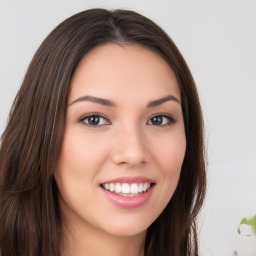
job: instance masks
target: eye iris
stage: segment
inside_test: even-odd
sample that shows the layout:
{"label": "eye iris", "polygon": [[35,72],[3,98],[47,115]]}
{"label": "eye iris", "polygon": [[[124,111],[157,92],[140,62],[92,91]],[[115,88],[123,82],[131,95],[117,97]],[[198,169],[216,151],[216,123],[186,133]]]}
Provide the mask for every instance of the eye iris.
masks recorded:
{"label": "eye iris", "polygon": [[91,125],[98,125],[100,120],[101,119],[97,116],[92,116],[88,118],[88,123]]}
{"label": "eye iris", "polygon": [[160,116],[157,116],[153,117],[151,121],[152,121],[152,124],[157,125],[161,125],[163,121],[163,118]]}

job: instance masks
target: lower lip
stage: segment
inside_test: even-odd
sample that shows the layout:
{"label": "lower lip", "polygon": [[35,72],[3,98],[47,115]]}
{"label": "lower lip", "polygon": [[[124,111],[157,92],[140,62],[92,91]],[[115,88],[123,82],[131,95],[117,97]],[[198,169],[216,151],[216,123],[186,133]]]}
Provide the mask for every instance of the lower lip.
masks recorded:
{"label": "lower lip", "polygon": [[137,208],[143,205],[147,202],[148,202],[152,194],[154,186],[151,186],[149,190],[136,196],[123,196],[113,193],[102,188],[101,188],[107,198],[113,203],[119,207],[124,208]]}

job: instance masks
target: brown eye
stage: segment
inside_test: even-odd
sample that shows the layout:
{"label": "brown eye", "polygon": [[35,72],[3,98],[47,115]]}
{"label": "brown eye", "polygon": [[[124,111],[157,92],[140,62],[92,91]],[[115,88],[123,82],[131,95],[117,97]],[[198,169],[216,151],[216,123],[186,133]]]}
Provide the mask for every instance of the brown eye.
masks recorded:
{"label": "brown eye", "polygon": [[163,122],[163,117],[161,116],[156,116],[152,118],[151,119],[151,123],[154,125],[161,125]]}
{"label": "brown eye", "polygon": [[91,125],[98,125],[100,122],[100,118],[97,116],[90,116],[92,117],[88,117],[88,124]]}
{"label": "brown eye", "polygon": [[175,123],[175,122],[174,118],[168,115],[157,115],[153,117],[148,121],[148,123],[146,124],[157,126],[161,126],[170,125],[174,123]]}
{"label": "brown eye", "polygon": [[85,125],[92,126],[99,126],[106,125],[110,124],[108,120],[105,118],[99,115],[89,115],[85,117],[84,117],[79,121],[85,124]]}

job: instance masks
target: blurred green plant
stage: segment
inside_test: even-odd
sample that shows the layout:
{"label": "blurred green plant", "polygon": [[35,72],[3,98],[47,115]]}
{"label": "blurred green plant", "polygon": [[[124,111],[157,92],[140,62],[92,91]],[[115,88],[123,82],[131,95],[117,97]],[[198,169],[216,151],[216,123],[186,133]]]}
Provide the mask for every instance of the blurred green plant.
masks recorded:
{"label": "blurred green plant", "polygon": [[246,225],[250,227],[252,232],[251,236],[252,235],[254,235],[252,234],[256,235],[256,215],[252,216],[254,217],[248,218],[243,218],[241,221],[237,231],[238,231],[239,234],[241,234],[241,227],[244,225]]}

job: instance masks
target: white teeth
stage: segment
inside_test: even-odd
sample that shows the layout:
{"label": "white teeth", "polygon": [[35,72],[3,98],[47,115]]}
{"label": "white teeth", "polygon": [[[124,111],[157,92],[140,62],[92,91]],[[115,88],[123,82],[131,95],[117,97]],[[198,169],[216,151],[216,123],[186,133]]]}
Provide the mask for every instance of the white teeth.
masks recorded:
{"label": "white teeth", "polygon": [[123,184],[122,185],[122,193],[125,194],[129,194],[130,192],[130,188],[129,184],[125,183]]}
{"label": "white teeth", "polygon": [[147,189],[147,183],[144,183],[143,187],[143,191],[144,193]]}
{"label": "white teeth", "polygon": [[112,192],[116,191],[115,190],[115,186],[112,182],[109,186],[110,188],[108,189]]}
{"label": "white teeth", "polygon": [[130,188],[130,192],[132,193],[136,193],[137,195],[138,191],[138,184],[132,184]]}
{"label": "white teeth", "polygon": [[118,193],[122,192],[122,187],[118,182],[115,187],[115,193]]}
{"label": "white teeth", "polygon": [[146,192],[150,187],[151,186],[150,183],[134,183],[130,184],[126,183],[121,184],[119,183],[113,184],[115,183],[105,183],[107,184],[103,184],[104,189],[114,193],[128,196],[134,196],[138,195],[138,193]]}

